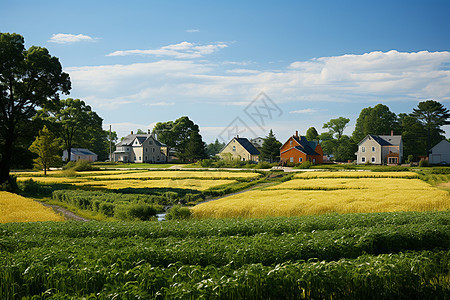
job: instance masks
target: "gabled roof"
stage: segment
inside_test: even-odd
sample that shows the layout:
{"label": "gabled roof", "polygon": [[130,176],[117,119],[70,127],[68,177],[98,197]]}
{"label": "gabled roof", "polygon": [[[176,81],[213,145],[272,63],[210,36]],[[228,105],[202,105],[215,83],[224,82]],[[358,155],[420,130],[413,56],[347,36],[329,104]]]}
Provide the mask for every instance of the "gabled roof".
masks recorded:
{"label": "gabled roof", "polygon": [[246,138],[234,138],[236,141],[252,155],[259,155],[260,153],[250,141]]}
{"label": "gabled roof", "polygon": [[71,153],[74,155],[98,155],[93,152],[87,149],[81,148],[71,148]]}
{"label": "gabled roof", "polygon": [[153,139],[156,145],[162,147],[166,147],[166,145],[162,143],[157,140],[150,134],[131,134],[127,136],[122,140],[122,141],[115,145],[118,146],[132,146],[133,141],[136,139],[138,139],[138,140],[141,145],[148,139]]}
{"label": "gabled roof", "polygon": [[400,135],[374,135],[368,134],[367,136],[358,143],[358,145],[360,145],[368,139],[369,137],[375,141],[381,146],[399,146],[403,137]]}

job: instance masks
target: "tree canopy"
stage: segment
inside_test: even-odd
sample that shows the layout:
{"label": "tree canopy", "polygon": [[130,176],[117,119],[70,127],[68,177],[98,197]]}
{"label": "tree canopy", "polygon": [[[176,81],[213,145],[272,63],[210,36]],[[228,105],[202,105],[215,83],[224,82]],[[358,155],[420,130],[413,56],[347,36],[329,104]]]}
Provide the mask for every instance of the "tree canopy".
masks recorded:
{"label": "tree canopy", "polygon": [[43,126],[45,127],[39,132],[39,135],[32,144],[29,149],[38,156],[34,161],[35,163],[35,167],[38,169],[44,170],[44,175],[47,175],[47,170],[51,167],[56,167],[61,165],[61,156],[59,155],[60,147],[59,148],[60,143],[53,133],[48,130],[47,126]]}
{"label": "tree canopy", "polygon": [[25,51],[23,36],[16,34],[0,33],[0,134],[1,150],[0,173],[0,183],[8,181],[14,145],[22,129],[26,131],[27,125],[36,112],[36,108],[48,106],[59,101],[59,92],[68,94],[71,87],[69,75],[63,72],[61,64],[57,58],[51,56],[46,48],[34,46]]}
{"label": "tree canopy", "polygon": [[175,153],[178,158],[184,161],[189,160],[195,160],[205,158],[207,157],[206,150],[206,144],[204,143],[200,134],[199,126],[192,121],[186,116],[184,116],[174,121],[162,122],[158,122],[153,129],[153,133],[157,135],[158,140],[164,143],[169,147],[175,150]]}
{"label": "tree canopy", "polygon": [[342,117],[338,117],[340,118],[332,119],[323,125],[324,130],[325,129],[329,129],[329,131],[332,135],[336,135],[336,138],[339,140],[342,136],[345,129],[350,119]]}
{"label": "tree canopy", "polygon": [[211,143],[207,145],[207,149],[206,149],[208,157],[213,157],[217,154],[225,147],[225,143],[221,143],[217,138],[214,143]]}
{"label": "tree canopy", "polygon": [[261,152],[260,156],[260,160],[264,161],[268,161],[271,163],[275,161],[279,158],[280,154],[280,147],[282,146],[281,142],[278,141],[273,133],[272,129],[271,128],[267,137],[265,138],[260,151]]}
{"label": "tree canopy", "polygon": [[361,111],[359,116],[356,122],[355,129],[352,136],[354,141],[358,142],[364,138],[367,134],[382,135],[388,135],[391,131],[398,132],[400,128],[396,114],[390,111],[389,107],[382,104],[378,104],[372,108],[372,107],[365,108]]}
{"label": "tree canopy", "polygon": [[318,137],[319,135],[316,129],[314,128],[316,127],[310,127],[306,132],[306,136],[305,136],[308,141],[313,141],[318,140]]}
{"label": "tree canopy", "polygon": [[426,149],[428,154],[432,146],[436,144],[445,137],[440,134],[445,132],[441,128],[441,126],[450,124],[448,120],[450,118],[450,114],[449,110],[444,107],[441,103],[433,100],[428,100],[419,103],[417,108],[414,108],[412,114],[410,115],[423,125],[426,131],[427,140],[427,144]]}

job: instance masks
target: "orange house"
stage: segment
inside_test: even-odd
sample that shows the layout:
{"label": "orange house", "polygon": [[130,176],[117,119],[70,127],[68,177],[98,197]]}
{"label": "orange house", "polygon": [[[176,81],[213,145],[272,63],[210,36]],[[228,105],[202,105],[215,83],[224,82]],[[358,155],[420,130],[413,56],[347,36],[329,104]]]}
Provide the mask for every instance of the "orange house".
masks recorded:
{"label": "orange house", "polygon": [[323,151],[319,143],[315,141],[307,141],[306,137],[298,135],[298,131],[296,131],[296,134],[291,137],[284,143],[280,149],[280,160],[282,164],[289,163],[297,164],[309,161],[315,164],[323,164]]}

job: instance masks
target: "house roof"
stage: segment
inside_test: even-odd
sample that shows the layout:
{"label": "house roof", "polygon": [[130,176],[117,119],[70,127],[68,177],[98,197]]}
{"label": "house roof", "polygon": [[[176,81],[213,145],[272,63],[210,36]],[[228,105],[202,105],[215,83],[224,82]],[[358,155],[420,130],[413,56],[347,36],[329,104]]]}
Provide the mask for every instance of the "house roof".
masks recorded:
{"label": "house roof", "polygon": [[93,155],[97,156],[98,155],[93,152],[87,149],[81,148],[71,148],[71,153],[74,155]]}
{"label": "house roof", "polygon": [[[319,155],[315,150],[319,142],[315,141],[309,141],[303,136],[295,136],[295,135],[291,137],[300,145],[292,147],[287,150],[282,152],[283,153],[292,149],[295,149],[304,153],[308,155]],[[290,139],[288,139],[281,147],[282,149]]]}
{"label": "house roof", "polygon": [[360,145],[365,141],[366,141],[368,137],[372,138],[374,140],[381,146],[399,146],[401,142],[402,138],[402,136],[400,135],[373,135],[369,134],[363,140],[362,139],[358,145]]}
{"label": "house roof", "polygon": [[166,147],[166,145],[162,143],[157,140],[150,134],[131,134],[127,136],[122,140],[122,141],[116,144],[116,146],[132,146],[133,141],[136,139],[138,139],[139,143],[141,144],[145,141],[150,138],[152,138],[157,146],[164,147]]}
{"label": "house roof", "polygon": [[234,138],[236,141],[252,155],[259,155],[260,153],[250,141],[246,138]]}

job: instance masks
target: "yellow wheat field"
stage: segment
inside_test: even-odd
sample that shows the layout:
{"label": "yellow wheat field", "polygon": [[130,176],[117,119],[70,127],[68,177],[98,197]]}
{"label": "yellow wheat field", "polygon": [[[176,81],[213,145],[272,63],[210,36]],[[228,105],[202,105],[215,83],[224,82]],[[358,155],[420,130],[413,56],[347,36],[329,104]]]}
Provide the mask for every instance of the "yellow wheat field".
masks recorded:
{"label": "yellow wheat field", "polygon": [[57,214],[50,208],[45,207],[31,199],[27,198],[14,194],[6,192],[0,191],[0,223],[19,222],[53,221],[63,221],[64,217]]}
{"label": "yellow wheat field", "polygon": [[260,173],[244,172],[231,172],[223,171],[225,172],[191,171],[149,171],[145,172],[128,174],[123,174],[99,176],[96,176],[93,178],[102,180],[115,179],[133,179],[137,178],[142,179],[149,178],[147,179],[156,178],[177,178],[181,179],[185,178],[214,179],[244,178],[251,178],[260,176]]}
{"label": "yellow wheat field", "polygon": [[436,189],[424,182],[418,179],[390,178],[321,178],[319,179],[295,179],[273,186],[266,188],[268,190],[286,189],[301,190],[321,190],[344,189],[371,189],[384,190],[382,189],[391,190],[404,190],[408,191],[415,190],[432,190]]}
{"label": "yellow wheat field", "polygon": [[350,190],[316,191],[281,190],[251,191],[201,204],[192,208],[194,217],[201,218],[223,218],[242,217],[257,218],[269,216],[297,216],[330,213],[358,213],[404,211],[422,211],[450,209],[450,200],[447,192],[437,189],[419,192],[415,190],[410,191],[404,190]]}
{"label": "yellow wheat field", "polygon": [[86,182],[88,181],[88,179],[77,177],[18,177],[17,180],[19,182],[27,181],[27,180],[31,179],[36,182],[44,184],[70,184]]}
{"label": "yellow wheat field", "polygon": [[304,179],[313,178],[418,178],[418,174],[413,172],[382,172],[360,171],[344,171],[332,172],[313,171],[294,175],[295,178],[306,178]]}
{"label": "yellow wheat field", "polygon": [[185,189],[191,189],[196,190],[203,191],[212,187],[229,184],[236,183],[236,181],[234,180],[217,179],[213,180],[184,179],[165,179],[145,180],[126,179],[122,180],[103,180],[87,181],[74,184],[78,185],[89,186],[111,189],[138,188],[162,188]]}

